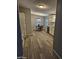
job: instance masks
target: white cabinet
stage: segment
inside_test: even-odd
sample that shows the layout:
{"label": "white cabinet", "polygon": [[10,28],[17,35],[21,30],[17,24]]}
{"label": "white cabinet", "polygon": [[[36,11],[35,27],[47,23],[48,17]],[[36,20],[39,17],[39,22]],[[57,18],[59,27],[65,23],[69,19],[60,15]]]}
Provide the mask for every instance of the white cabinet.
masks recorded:
{"label": "white cabinet", "polygon": [[49,31],[50,34],[54,35],[54,31],[55,25],[55,19],[56,15],[50,15],[49,14],[48,19]]}

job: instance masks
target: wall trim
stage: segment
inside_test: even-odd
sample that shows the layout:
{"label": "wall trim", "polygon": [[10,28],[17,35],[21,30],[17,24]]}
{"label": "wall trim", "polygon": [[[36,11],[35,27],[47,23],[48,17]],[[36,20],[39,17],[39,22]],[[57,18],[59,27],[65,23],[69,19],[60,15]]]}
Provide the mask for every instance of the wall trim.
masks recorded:
{"label": "wall trim", "polygon": [[56,51],[54,48],[53,51],[59,59],[62,59]]}

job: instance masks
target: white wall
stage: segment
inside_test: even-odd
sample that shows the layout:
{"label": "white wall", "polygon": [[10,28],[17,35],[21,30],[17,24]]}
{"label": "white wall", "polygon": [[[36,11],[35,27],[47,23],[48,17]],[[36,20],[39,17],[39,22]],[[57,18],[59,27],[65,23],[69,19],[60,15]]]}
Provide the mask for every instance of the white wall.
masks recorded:
{"label": "white wall", "polygon": [[45,16],[44,19],[44,28],[46,32],[47,32],[48,20],[48,16]]}

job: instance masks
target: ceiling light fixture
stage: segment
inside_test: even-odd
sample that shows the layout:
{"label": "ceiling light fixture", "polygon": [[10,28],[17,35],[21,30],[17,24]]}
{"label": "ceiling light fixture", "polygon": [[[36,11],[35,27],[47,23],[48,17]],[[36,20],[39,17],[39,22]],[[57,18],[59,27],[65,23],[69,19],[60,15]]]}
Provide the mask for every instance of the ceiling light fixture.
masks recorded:
{"label": "ceiling light fixture", "polygon": [[39,6],[40,8],[44,8],[44,6],[42,5]]}
{"label": "ceiling light fixture", "polygon": [[46,7],[47,9],[47,5],[46,5],[42,3],[38,3],[36,6],[39,8],[45,9]]}

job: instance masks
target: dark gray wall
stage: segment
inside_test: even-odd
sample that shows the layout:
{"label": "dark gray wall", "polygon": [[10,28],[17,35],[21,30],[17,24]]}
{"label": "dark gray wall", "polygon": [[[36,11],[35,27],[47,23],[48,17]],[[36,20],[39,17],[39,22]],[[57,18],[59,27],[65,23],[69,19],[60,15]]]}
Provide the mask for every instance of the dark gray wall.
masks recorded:
{"label": "dark gray wall", "polygon": [[62,59],[62,0],[57,0],[57,4],[56,17],[55,30],[54,35],[55,33],[54,40],[54,49]]}
{"label": "dark gray wall", "polygon": [[21,31],[19,18],[19,14],[18,7],[17,8],[17,57],[23,56],[23,55],[22,42]]}

